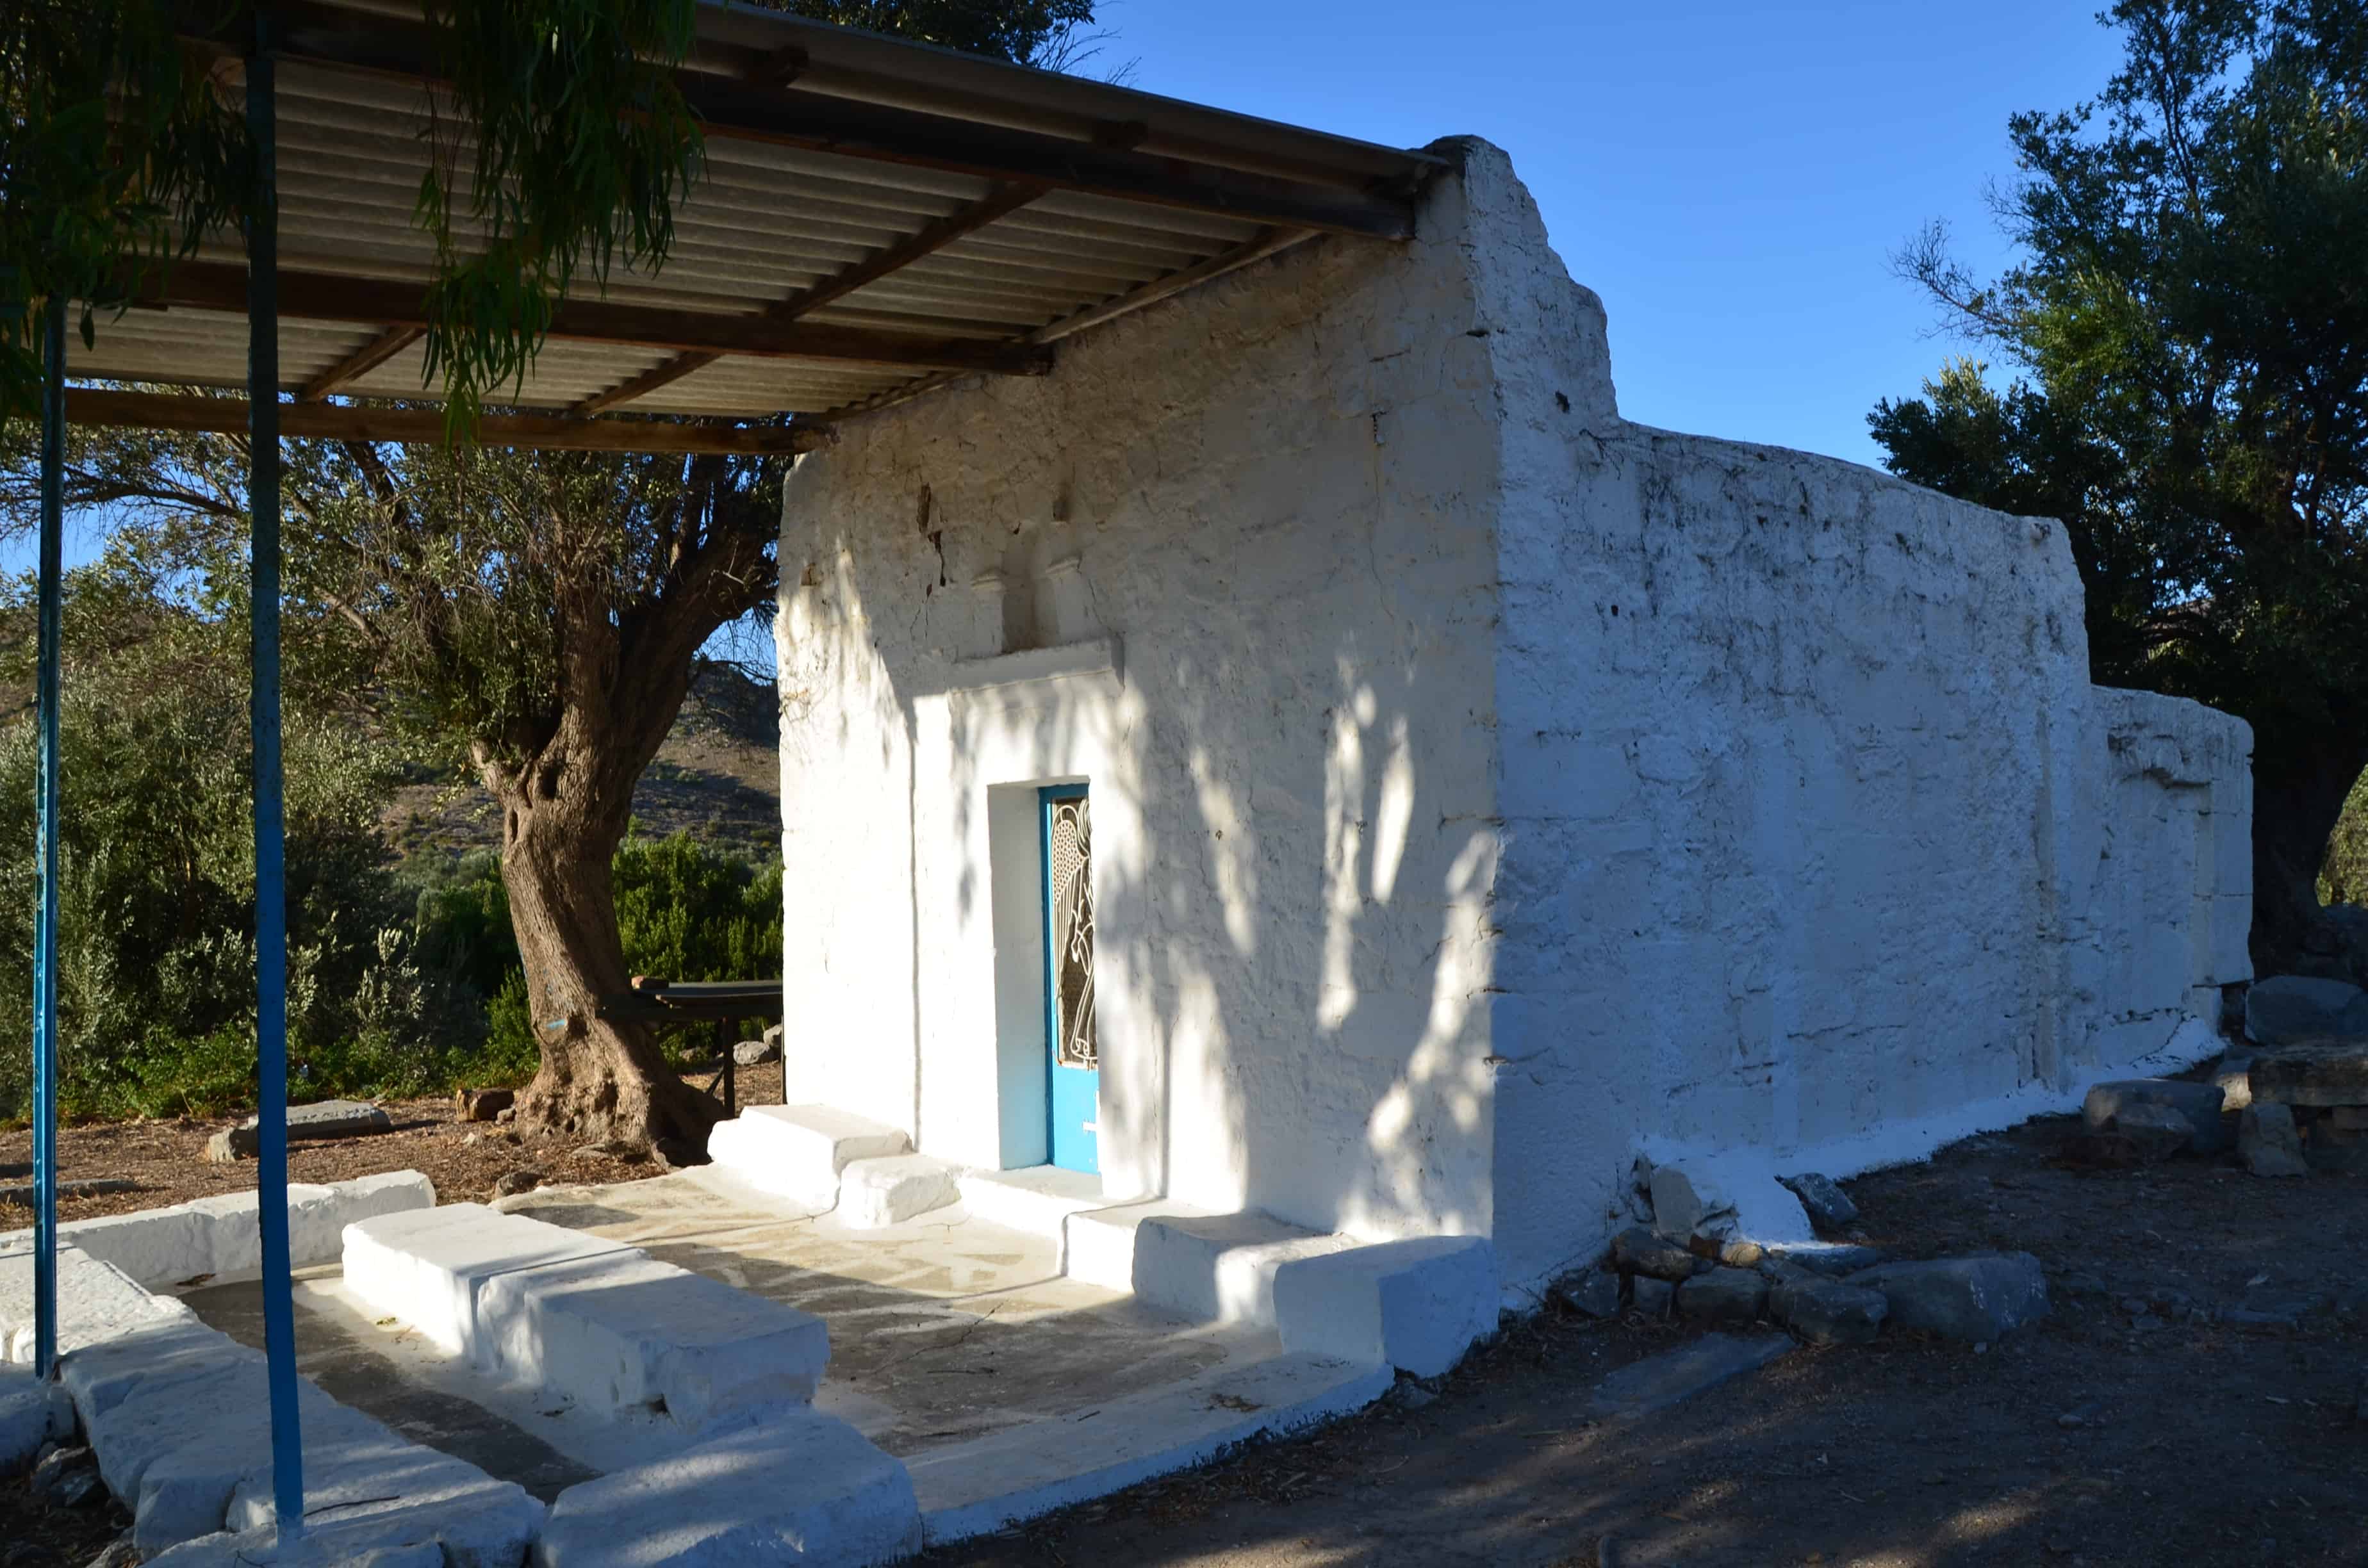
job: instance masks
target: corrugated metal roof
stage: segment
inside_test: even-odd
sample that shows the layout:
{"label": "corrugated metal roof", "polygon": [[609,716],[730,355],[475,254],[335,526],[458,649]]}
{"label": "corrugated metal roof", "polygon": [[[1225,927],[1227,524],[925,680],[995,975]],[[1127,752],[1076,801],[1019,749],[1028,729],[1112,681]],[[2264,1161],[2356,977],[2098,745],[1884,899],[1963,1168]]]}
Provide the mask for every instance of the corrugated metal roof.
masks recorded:
{"label": "corrugated metal roof", "polygon": [[[638,415],[825,415],[948,378],[946,371],[863,359],[864,334],[894,354],[934,341],[1045,342],[1079,313],[1164,291],[1324,228],[1405,232],[1416,190],[1438,160],[1143,94],[739,7],[703,6],[697,50],[679,79],[710,122],[706,176],[679,213],[674,253],[657,275],[613,274],[605,302],[722,317],[839,328],[832,358],[745,357],[597,330],[553,337],[507,403],[565,411],[649,377],[650,389],[619,405]],[[412,217],[429,143],[424,44],[416,8],[372,0],[290,6],[277,90],[281,273],[381,284],[426,284],[435,247]],[[168,292],[170,308],[141,307],[98,323],[95,347],[70,350],[74,377],[214,387],[244,384],[246,327],[236,300]],[[381,339],[390,321],[305,319],[282,313],[284,386],[297,392]],[[430,398],[416,341],[336,388],[336,396]],[[244,265],[241,247],[231,236],[209,242],[200,257]],[[819,289],[836,296],[800,309],[799,297]],[[785,70],[789,86],[747,85]]]}

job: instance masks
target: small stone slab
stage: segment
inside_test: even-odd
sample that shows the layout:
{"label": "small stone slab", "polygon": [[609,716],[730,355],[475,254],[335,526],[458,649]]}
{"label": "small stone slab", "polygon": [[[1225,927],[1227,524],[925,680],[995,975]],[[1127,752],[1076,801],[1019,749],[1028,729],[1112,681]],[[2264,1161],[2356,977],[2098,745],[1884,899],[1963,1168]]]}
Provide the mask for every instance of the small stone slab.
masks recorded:
{"label": "small stone slab", "polygon": [[1793,1341],[1785,1335],[1773,1333],[1739,1336],[1713,1333],[1681,1348],[1647,1358],[1611,1374],[1599,1386],[1585,1412],[1591,1419],[1605,1420],[1639,1417],[1667,1409],[1737,1376],[1758,1369],[1793,1347]]}
{"label": "small stone slab", "polygon": [[1720,1267],[1689,1279],[1678,1287],[1676,1301],[1677,1315],[1687,1320],[1715,1324],[1748,1324],[1757,1321],[1765,1306],[1769,1291],[1768,1280],[1754,1269]]}
{"label": "small stone slab", "polygon": [[2368,1039],[2342,1040],[2324,1037],[2296,1043],[2255,1057],[2248,1077],[2254,1102],[2270,1101],[2290,1106],[2326,1107],[2368,1105]]}
{"label": "small stone slab", "polygon": [[2246,1035],[2262,1048],[2279,1048],[2316,1038],[2368,1039],[2368,992],[2341,981],[2287,975],[2259,980],[2248,988],[2246,999]]}
{"label": "small stone slab", "polygon": [[[393,1131],[392,1118],[380,1107],[347,1100],[333,1100],[287,1108],[287,1137],[291,1142],[340,1139]],[[206,1158],[216,1163],[230,1163],[237,1159],[255,1157],[259,1145],[259,1116],[250,1116],[242,1125],[217,1132],[208,1142]]]}
{"label": "small stone slab", "polygon": [[1674,1282],[1690,1278],[1698,1267],[1695,1255],[1680,1243],[1674,1242],[1641,1227],[1633,1227],[1615,1235],[1611,1250],[1613,1264],[1618,1272],[1636,1274]]}
{"label": "small stone slab", "polygon": [[1832,1178],[1814,1172],[1778,1176],[1777,1181],[1799,1199],[1815,1230],[1821,1235],[1847,1230],[1860,1217],[1858,1209]]}
{"label": "small stone slab", "polygon": [[740,1040],[733,1046],[734,1062],[739,1067],[753,1067],[780,1060],[780,1048],[777,1040]]}
{"label": "small stone slab", "polygon": [[[2135,1139],[2146,1153],[2163,1142],[2173,1130],[2158,1118],[2134,1114],[2141,1107],[2165,1108],[2178,1114],[2191,1131],[2191,1136],[2180,1142],[2207,1154],[2226,1148],[2226,1131],[2222,1119],[2226,1094],[2219,1084],[2148,1078],[2103,1082],[2091,1086],[2083,1100],[2083,1121],[2091,1131],[2120,1131]],[[2177,1144],[2162,1153],[2177,1153]]]}
{"label": "small stone slab", "polygon": [[2308,1176],[2309,1168],[2304,1158],[2298,1131],[2289,1106],[2276,1102],[2256,1102],[2239,1114],[2238,1148],[2249,1172],[2260,1177],[2290,1177]]}
{"label": "small stone slab", "polygon": [[2037,1257],[2018,1252],[1881,1265],[1849,1277],[1845,1283],[1879,1291],[1886,1298],[1890,1323],[1968,1343],[1991,1342],[2015,1328],[2045,1316],[2049,1309],[2044,1273]]}

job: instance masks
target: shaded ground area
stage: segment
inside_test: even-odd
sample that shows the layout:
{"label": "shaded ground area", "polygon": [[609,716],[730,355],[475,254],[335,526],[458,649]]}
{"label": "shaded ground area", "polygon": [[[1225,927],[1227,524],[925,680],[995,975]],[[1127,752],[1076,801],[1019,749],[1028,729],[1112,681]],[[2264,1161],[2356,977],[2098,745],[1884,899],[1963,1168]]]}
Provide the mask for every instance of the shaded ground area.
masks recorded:
{"label": "shaded ground area", "polygon": [[[412,1440],[468,1461],[499,1479],[514,1481],[545,1503],[566,1487],[595,1477],[598,1472],[568,1458],[536,1436],[471,1401],[400,1376],[396,1364],[335,1314],[319,1311],[301,1288],[293,1301],[298,1370],[333,1398],[376,1417]],[[253,1282],[200,1289],[183,1298],[206,1324],[258,1350],[265,1346],[261,1287]]]}
{"label": "shaded ground area", "polygon": [[520,1201],[518,1212],[641,1247],[653,1256],[823,1317],[830,1327],[831,1358],[817,1404],[851,1422],[888,1451],[904,1456],[1190,1379],[1194,1374],[1281,1353],[1273,1335],[1177,1323],[1143,1309],[1131,1297],[1061,1277],[1055,1243],[945,1209],[886,1229],[853,1231],[831,1217],[807,1218],[700,1172],[619,1187],[545,1191]]}
{"label": "shaded ground area", "polygon": [[1419,1410],[1395,1402],[1338,1426],[928,1558],[939,1568],[1113,1563],[1153,1565],[1486,1564],[1512,1568],[1751,1564],[2348,1564],[2368,1562],[2368,1431],[2351,1415],[2368,1363],[2368,1182],[2351,1176],[2274,1183],[2194,1160],[2143,1171],[2078,1173],[2044,1163],[2077,1122],[2063,1118],[1958,1145],[1933,1161],[1849,1183],[1873,1239],[1905,1255],[2020,1246],[2050,1265],[2055,1316],[1988,1351],[1891,1336],[1873,1348],[1795,1351],[1759,1374],[1630,1427],[1589,1427],[1577,1414],[1606,1371],[1691,1336],[1676,1325],[1543,1316],[1516,1329],[1452,1375]]}
{"label": "shaded ground area", "polygon": [[[392,1171],[418,1170],[428,1176],[443,1201],[484,1200],[503,1175],[532,1168],[552,1182],[586,1184],[632,1180],[661,1174],[665,1167],[651,1161],[631,1162],[555,1140],[511,1139],[495,1124],[457,1124],[449,1097],[384,1102],[397,1130],[376,1137],[291,1144],[289,1173],[293,1181],[324,1183]],[[211,1134],[241,1119],[186,1118],[95,1124],[61,1130],[60,1164],[62,1178],[120,1177],[139,1183],[133,1191],[61,1200],[61,1221],[159,1207],[214,1193],[253,1190],[256,1173],[252,1160],[216,1165],[203,1157]],[[739,1069],[737,1085],[742,1104],[780,1103],[780,1066]],[[30,1166],[30,1131],[21,1129],[0,1132],[0,1168]],[[0,1204],[0,1232],[31,1225],[30,1210]],[[705,1088],[713,1075],[692,1073],[688,1080]]]}

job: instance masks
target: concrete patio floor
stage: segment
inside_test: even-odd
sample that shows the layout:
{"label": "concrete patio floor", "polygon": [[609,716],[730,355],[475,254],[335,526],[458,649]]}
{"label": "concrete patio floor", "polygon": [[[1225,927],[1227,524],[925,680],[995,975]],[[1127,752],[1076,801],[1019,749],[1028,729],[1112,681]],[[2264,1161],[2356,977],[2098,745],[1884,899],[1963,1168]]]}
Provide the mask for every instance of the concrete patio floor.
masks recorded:
{"label": "concrete patio floor", "polygon": [[[807,1213],[707,1172],[691,1172],[613,1186],[545,1188],[502,1203],[504,1209],[643,1248],[653,1256],[823,1317],[830,1331],[831,1358],[814,1405],[848,1421],[899,1459],[1049,1419],[1087,1420],[1102,1404],[1168,1390],[1281,1354],[1271,1331],[1172,1320],[1141,1307],[1133,1297],[1062,1277],[1056,1242],[973,1216],[959,1205],[890,1228],[855,1231],[829,1215]],[[548,1501],[568,1485],[678,1450],[687,1439],[662,1420],[609,1419],[529,1388],[496,1384],[352,1296],[335,1266],[300,1271],[295,1296],[299,1369],[334,1397]],[[250,1345],[262,1345],[259,1286],[253,1282],[200,1288],[185,1298],[207,1323]]]}

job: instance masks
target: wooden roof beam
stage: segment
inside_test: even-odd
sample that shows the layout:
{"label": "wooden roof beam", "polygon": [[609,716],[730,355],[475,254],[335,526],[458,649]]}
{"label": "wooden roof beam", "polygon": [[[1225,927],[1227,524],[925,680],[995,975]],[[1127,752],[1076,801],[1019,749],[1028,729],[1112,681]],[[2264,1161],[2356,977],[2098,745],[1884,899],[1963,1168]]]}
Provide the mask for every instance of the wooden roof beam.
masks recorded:
{"label": "wooden roof beam", "polygon": [[373,370],[426,336],[424,328],[406,325],[387,329],[370,342],[313,378],[298,393],[299,402],[318,402]]}
{"label": "wooden roof beam", "polygon": [[[784,426],[731,427],[621,417],[582,419],[570,415],[485,414],[477,421],[476,444],[483,446],[673,455],[717,454],[746,456],[786,455],[814,449],[827,440],[826,435],[811,427]],[[67,420],[72,425],[244,435],[248,431],[249,405],[245,398],[69,388],[65,393]],[[440,445],[446,438],[445,416],[440,410],[297,403],[279,406],[281,433],[287,437]]]}
{"label": "wooden roof beam", "polygon": [[[572,300],[560,306],[548,335],[552,339],[686,353],[864,364],[903,369],[1006,374],[1042,374],[1051,366],[1050,351],[1038,346],[972,339],[942,339],[769,319],[762,314],[737,314]],[[424,330],[427,325],[423,284],[282,269],[277,286],[282,320],[335,322]],[[141,279],[131,302],[148,306],[200,308],[244,315],[246,306],[246,270],[242,265],[183,260],[158,276]]]}
{"label": "wooden roof beam", "polygon": [[[762,314],[769,322],[791,322],[881,279],[1037,199],[1052,187],[1040,182],[1016,182],[997,187],[985,198],[931,223],[906,239],[884,248],[797,295],[768,307]],[[714,362],[721,355],[701,351],[685,354],[578,403],[574,412],[587,416],[641,397]]]}

